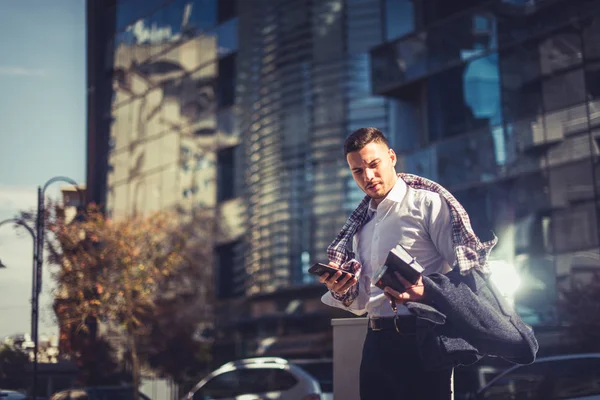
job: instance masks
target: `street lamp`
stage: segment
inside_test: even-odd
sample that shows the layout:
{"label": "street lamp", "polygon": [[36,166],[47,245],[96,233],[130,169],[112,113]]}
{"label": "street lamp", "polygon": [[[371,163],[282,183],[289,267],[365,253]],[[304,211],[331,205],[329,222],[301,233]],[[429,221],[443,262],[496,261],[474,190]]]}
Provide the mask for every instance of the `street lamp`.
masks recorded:
{"label": "street lamp", "polygon": [[[32,398],[35,399],[37,395],[38,352],[39,297],[42,286],[42,277],[43,255],[45,231],[45,192],[49,185],[60,181],[74,185],[78,192],[82,206],[85,202],[81,191],[77,183],[68,177],[58,176],[47,181],[42,187],[38,186],[38,205],[35,224],[35,231],[22,220],[14,218],[0,222],[0,226],[7,223],[11,223],[25,227],[31,235],[33,240],[33,267],[32,288],[31,311],[31,336],[34,343],[34,355],[32,379]],[[0,260],[0,268],[6,268],[6,267]]]}
{"label": "street lamp", "polygon": [[38,263],[36,277],[36,283],[38,294],[41,292],[42,282],[43,249],[45,237],[45,190],[53,183],[61,181],[72,185],[76,188],[80,198],[80,202],[83,206],[83,196],[78,184],[70,178],[62,176],[58,176],[50,179],[45,183],[43,187],[38,187],[38,205],[36,223],[36,231],[38,239],[37,244],[37,252],[41,255],[38,259]]}
{"label": "street lamp", "polygon": [[41,293],[42,283],[43,252],[45,236],[45,190],[53,183],[61,181],[73,185],[77,190],[80,198],[80,202],[83,206],[84,200],[78,184],[73,179],[62,176],[57,176],[47,181],[42,187],[38,186],[38,205],[36,223],[36,237],[37,237],[35,253],[40,256],[35,257],[36,262],[34,276],[34,294],[32,304],[32,317],[35,321],[34,328],[32,333],[34,344],[33,386],[33,400],[37,395],[36,389],[37,383],[37,374],[38,364],[37,360],[38,338],[39,302],[39,294]]}
{"label": "street lamp", "polygon": [[[38,248],[36,239],[36,235],[31,227],[26,224],[23,220],[15,218],[0,221],[0,226],[10,223],[24,227],[31,235],[33,242],[33,258],[32,291],[32,297],[31,302],[32,306],[31,315],[31,335],[34,342],[34,366],[32,388],[32,393],[34,399],[37,382],[37,349],[38,345],[37,340],[37,335],[34,338],[34,334],[37,334],[38,317],[37,305],[38,305],[37,299],[36,280],[37,273],[36,272],[39,257],[38,256]],[[5,264],[0,261],[0,268],[7,268]]]}

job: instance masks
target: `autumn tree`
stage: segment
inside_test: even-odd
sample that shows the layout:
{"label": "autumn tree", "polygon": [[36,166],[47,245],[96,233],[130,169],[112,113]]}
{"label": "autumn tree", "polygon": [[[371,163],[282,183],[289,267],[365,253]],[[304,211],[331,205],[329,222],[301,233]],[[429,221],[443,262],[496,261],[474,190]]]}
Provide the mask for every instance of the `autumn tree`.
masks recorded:
{"label": "autumn tree", "polygon": [[[97,207],[91,206],[74,221],[67,221],[62,207],[54,207],[47,217],[47,226],[52,235],[47,242],[50,261],[54,265],[53,276],[57,283],[57,302],[55,309],[60,323],[70,335],[69,342],[74,344],[74,354],[81,360],[88,358],[84,353],[92,351],[90,343],[96,336],[94,332],[98,324],[116,332],[126,340],[127,345],[124,353],[128,355],[134,389],[140,386],[140,371],[143,363],[161,358],[169,348],[159,346],[156,339],[160,338],[166,343],[175,339],[195,346],[198,327],[210,321],[212,230],[209,211],[190,214],[171,212],[159,212],[148,216],[114,221],[106,218]],[[185,374],[180,365],[175,369],[163,368],[162,373],[179,379]],[[194,310],[188,309],[194,302],[201,307]],[[133,392],[137,399],[137,390]]]}

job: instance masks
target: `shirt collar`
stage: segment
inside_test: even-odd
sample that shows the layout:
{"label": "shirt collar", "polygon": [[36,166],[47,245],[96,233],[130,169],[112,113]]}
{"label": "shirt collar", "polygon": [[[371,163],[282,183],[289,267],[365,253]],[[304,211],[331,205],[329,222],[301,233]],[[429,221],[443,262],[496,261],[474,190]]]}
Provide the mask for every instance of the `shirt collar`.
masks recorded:
{"label": "shirt collar", "polygon": [[[407,185],[404,180],[400,177],[398,177],[396,182],[394,186],[381,203],[380,201],[379,208],[383,203],[387,203],[389,199],[389,201],[397,202],[401,202],[407,192]],[[369,212],[373,213],[378,209],[375,207],[373,207],[373,199],[369,203]]]}

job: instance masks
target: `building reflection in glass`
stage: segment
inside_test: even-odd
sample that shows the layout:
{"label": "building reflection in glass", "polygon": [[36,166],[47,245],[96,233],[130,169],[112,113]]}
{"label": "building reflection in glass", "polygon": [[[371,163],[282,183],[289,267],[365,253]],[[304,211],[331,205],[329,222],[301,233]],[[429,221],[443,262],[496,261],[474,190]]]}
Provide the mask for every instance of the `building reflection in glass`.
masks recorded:
{"label": "building reflection in glass", "polygon": [[110,163],[108,209],[114,216],[124,216],[152,211],[178,205],[189,207],[214,207],[216,200],[216,176],[217,150],[237,144],[236,131],[226,114],[233,104],[232,87],[223,82],[234,82],[232,67],[227,68],[237,48],[237,26],[235,18],[218,25],[215,1],[194,2],[177,0],[137,20],[129,20],[136,15],[126,6],[118,7],[117,20],[128,21],[116,35],[114,43],[114,73],[111,139],[114,145],[109,158]]}
{"label": "building reflection in glass", "polygon": [[533,325],[554,325],[560,321],[555,307],[558,295],[577,275],[586,277],[590,268],[600,268],[597,167],[598,157],[598,81],[600,6],[577,0],[566,10],[561,3],[508,2],[484,5],[431,24],[372,50],[372,82],[375,93],[391,97],[396,116],[391,128],[400,139],[397,148],[402,169],[432,178],[449,188],[466,207],[475,230],[483,239],[499,236],[499,244],[492,254],[492,262],[516,269],[521,284],[514,295],[519,312]]}

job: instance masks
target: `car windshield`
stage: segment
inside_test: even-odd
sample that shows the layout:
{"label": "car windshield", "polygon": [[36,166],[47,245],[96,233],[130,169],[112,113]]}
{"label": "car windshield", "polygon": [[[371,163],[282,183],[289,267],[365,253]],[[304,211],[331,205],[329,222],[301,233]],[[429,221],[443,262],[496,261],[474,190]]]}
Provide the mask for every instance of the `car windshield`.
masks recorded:
{"label": "car windshield", "polygon": [[[132,389],[128,387],[118,388],[103,388],[99,387],[97,388],[73,389],[54,394],[51,398],[51,400],[133,400],[133,396]],[[151,400],[140,392],[139,399],[142,400]]]}
{"label": "car windshield", "polygon": [[329,362],[325,361],[318,361],[312,362],[296,362],[294,363],[308,373],[318,381],[321,387],[322,392],[329,393],[333,393],[333,364],[330,360]]}
{"label": "car windshield", "polygon": [[600,358],[573,358],[541,362],[517,368],[511,372],[501,377],[478,395],[478,399],[504,399],[508,398],[517,399],[575,399],[600,394]]}
{"label": "car windshield", "polygon": [[292,388],[299,382],[290,372],[277,368],[254,368],[252,369],[241,369],[225,372],[215,376],[211,379],[199,390],[194,393],[193,400],[216,399],[233,398],[237,396],[248,394],[257,394],[277,392],[282,392]]}

